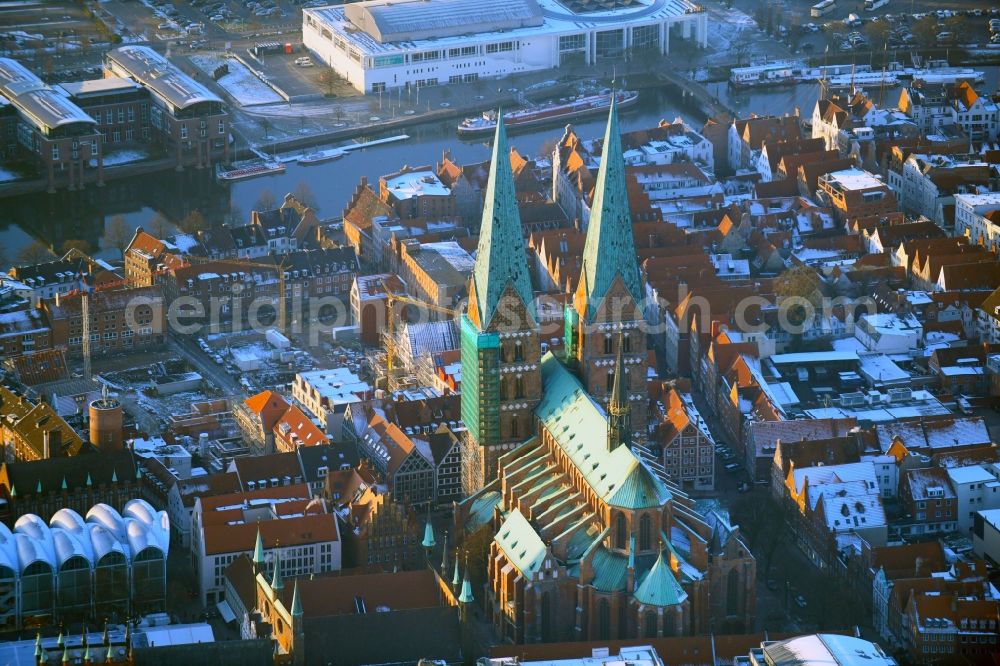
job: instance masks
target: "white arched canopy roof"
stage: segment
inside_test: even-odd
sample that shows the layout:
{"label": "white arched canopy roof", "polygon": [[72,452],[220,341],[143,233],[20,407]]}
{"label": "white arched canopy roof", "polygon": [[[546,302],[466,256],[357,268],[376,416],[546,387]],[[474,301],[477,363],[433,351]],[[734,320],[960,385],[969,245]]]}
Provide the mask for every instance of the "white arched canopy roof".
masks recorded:
{"label": "white arched canopy roof", "polygon": [[27,534],[17,532],[15,535],[18,553],[18,558],[20,567],[19,574],[22,575],[27,568],[36,562],[43,562],[51,569],[55,569],[56,565],[53,553],[47,552],[40,541],[34,539]]}
{"label": "white arched canopy roof", "polygon": [[47,524],[38,516],[34,514],[27,514],[16,520],[14,532],[17,540],[19,557],[22,572],[35,561],[45,561],[50,567],[55,568],[57,564],[52,532]]}
{"label": "white arched canopy roof", "polygon": [[[127,520],[131,518],[141,525],[145,533],[144,538],[147,544],[154,545],[166,556],[169,550],[170,532],[169,518],[165,511],[156,511],[146,500],[136,499],[127,503],[124,510]],[[138,533],[130,527],[129,532],[130,540]],[[133,552],[138,554],[142,549],[133,548]]]}
{"label": "white arched canopy roof", "polygon": [[95,562],[94,553],[87,524],[77,512],[71,509],[64,508],[57,511],[50,521],[50,525],[53,535],[57,559],[61,567],[71,556],[78,555],[84,557],[92,567]]}
{"label": "white arched canopy roof", "polygon": [[126,539],[125,526],[124,520],[117,510],[107,504],[99,503],[94,506],[87,512],[86,519],[88,523],[95,523],[101,525],[114,535],[119,542],[125,543]]}
{"label": "white arched canopy roof", "polygon": [[37,515],[27,514],[18,519],[13,532],[0,523],[0,566],[10,567],[19,578],[29,566],[36,562],[44,562],[54,573],[73,557],[82,557],[92,568],[111,552],[121,553],[130,563],[142,551],[152,547],[164,558],[168,556],[170,538],[169,519],[165,512],[156,510],[143,500],[132,500],[125,506],[124,517],[108,504],[97,504],[88,511],[85,519],[72,509],[61,509],[51,518],[51,526]]}
{"label": "white arched canopy roof", "polygon": [[108,553],[115,552],[121,553],[128,560],[129,554],[113,534],[101,525],[92,523],[88,525],[90,537],[94,552],[94,562],[97,566]]}
{"label": "white arched canopy roof", "polygon": [[90,568],[93,564],[89,550],[89,542],[85,548],[83,542],[77,535],[70,531],[62,529],[54,529],[53,534],[57,564],[61,569],[69,559],[76,557],[82,557],[86,562]]}
{"label": "white arched canopy roof", "polygon": [[19,560],[17,551],[17,547],[14,535],[5,524],[0,523],[0,566],[5,567],[13,571],[15,576],[19,573]]}

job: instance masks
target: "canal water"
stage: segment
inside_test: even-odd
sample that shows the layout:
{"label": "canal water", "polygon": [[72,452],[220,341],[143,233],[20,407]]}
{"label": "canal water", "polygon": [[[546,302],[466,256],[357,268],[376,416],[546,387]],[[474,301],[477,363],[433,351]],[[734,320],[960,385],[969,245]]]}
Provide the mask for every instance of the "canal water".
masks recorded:
{"label": "canal water", "polygon": [[[268,191],[277,201],[305,183],[316,199],[321,217],[338,217],[363,175],[374,185],[379,176],[404,166],[433,165],[448,150],[459,164],[487,160],[491,150],[487,140],[464,141],[457,139],[454,120],[413,126],[403,131],[411,137],[407,140],[350,152],[345,158],[312,167],[289,163],[284,173],[233,183],[217,183],[210,172],[194,170],[163,173],[112,182],[102,188],[91,187],[81,192],[31,195],[3,200],[0,216],[0,250],[5,258],[12,261],[20,250],[36,238],[59,250],[67,240],[85,240],[99,257],[118,258],[116,249],[101,246],[105,231],[114,217],[123,216],[129,228],[149,224],[155,215],[178,221],[196,209],[213,225],[229,218],[244,222],[263,192]],[[819,92],[819,84],[802,84],[795,87],[734,93],[723,83],[709,83],[708,90],[743,115],[793,113],[797,107],[805,116],[811,113]],[[625,131],[655,126],[661,119],[671,121],[680,116],[699,128],[704,120],[699,109],[690,106],[675,91],[645,90],[637,105],[623,113],[621,121]],[[563,131],[555,126],[512,135],[511,144],[528,157],[548,151]],[[597,137],[603,132],[604,118],[597,116],[574,124],[582,137]],[[982,92],[996,90],[1000,68],[989,66]],[[900,93],[897,87],[881,93],[886,105],[895,105]],[[881,92],[873,90],[868,92],[877,100]]]}

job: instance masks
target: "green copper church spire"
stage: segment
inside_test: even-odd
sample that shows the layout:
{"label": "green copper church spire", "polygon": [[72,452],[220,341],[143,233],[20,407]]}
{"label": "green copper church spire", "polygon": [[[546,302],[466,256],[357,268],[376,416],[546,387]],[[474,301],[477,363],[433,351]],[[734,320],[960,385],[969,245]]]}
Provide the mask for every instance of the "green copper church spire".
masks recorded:
{"label": "green copper church spire", "polygon": [[643,289],[633,234],[628,198],[616,102],[612,101],[603,143],[602,158],[596,182],[584,250],[581,275],[576,302],[578,312],[590,321],[616,278],[620,276],[626,289],[638,305],[643,299]]}
{"label": "green copper church spire", "polygon": [[280,559],[279,551],[276,549],[274,552],[274,569],[271,584],[272,591],[280,591],[284,586],[281,574]]}
{"label": "green copper church spire", "polygon": [[263,541],[260,530],[258,525],[255,547],[252,559],[252,563],[258,572],[263,572],[265,561]]}
{"label": "green copper church spire", "polygon": [[301,603],[298,581],[297,577],[294,582],[293,591],[293,597],[291,607],[291,614],[293,618],[298,618],[303,617],[304,613]]}
{"label": "green copper church spire", "polygon": [[498,119],[493,148],[490,172],[486,188],[478,249],[471,287],[475,310],[473,320],[481,331],[487,329],[502,296],[509,283],[525,304],[531,316],[535,317],[533,294],[517,201],[506,133],[502,112],[498,111]]}

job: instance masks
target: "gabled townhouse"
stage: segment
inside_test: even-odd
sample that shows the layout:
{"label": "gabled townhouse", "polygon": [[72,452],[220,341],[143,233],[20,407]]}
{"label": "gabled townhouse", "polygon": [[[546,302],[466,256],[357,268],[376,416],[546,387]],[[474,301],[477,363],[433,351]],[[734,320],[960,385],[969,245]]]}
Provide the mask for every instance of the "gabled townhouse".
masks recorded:
{"label": "gabled townhouse", "polygon": [[892,526],[900,535],[913,536],[953,532],[958,526],[957,496],[945,469],[930,467],[932,468],[912,469],[903,474],[900,481],[900,499],[904,514],[903,519]]}
{"label": "gabled townhouse", "polygon": [[426,441],[409,437],[397,426],[376,413],[370,420],[367,428],[358,442],[358,452],[360,457],[368,461],[397,500],[408,505],[427,504],[434,501],[435,483],[435,468],[429,445]]}
{"label": "gabled townhouse", "polygon": [[992,166],[984,161],[944,154],[923,154],[912,151],[899,167],[898,186],[894,186],[901,208],[911,214],[922,215],[943,226],[950,227],[955,223],[954,207],[956,203],[956,196],[964,194],[978,194],[988,192],[994,184]]}
{"label": "gabled townhouse", "polygon": [[31,265],[12,266],[8,272],[9,277],[18,282],[22,286],[21,295],[30,300],[33,307],[45,299],[51,299],[74,291],[91,290],[96,283],[98,274],[108,272],[108,267],[92,263],[70,252],[58,259]]}
{"label": "gabled townhouse", "polygon": [[[792,138],[787,140],[775,139],[767,139],[762,142],[761,149],[754,166],[761,175],[761,182],[769,182],[779,177],[779,164],[785,159],[800,155],[817,155],[824,150],[824,141],[820,138]],[[789,164],[786,164],[784,169],[788,170]],[[787,177],[787,170],[784,177]]]}
{"label": "gabled townhouse", "polygon": [[981,245],[994,252],[1000,251],[1000,192],[990,192],[981,194],[959,193],[954,195],[955,214],[954,219],[954,235],[966,237],[970,243]]}
{"label": "gabled townhouse", "polygon": [[766,117],[753,115],[744,119],[735,119],[730,126],[727,139],[729,168],[736,172],[753,168],[765,140],[796,140],[801,138],[801,128],[798,116]]}
{"label": "gabled townhouse", "polygon": [[888,523],[874,463],[868,461],[837,465],[790,468],[786,478],[784,504],[793,508],[795,541],[813,564],[822,569],[840,569],[839,561],[845,554],[860,555],[862,540],[872,545],[885,545],[888,535]]}
{"label": "gabled townhouse", "polygon": [[912,595],[906,606],[906,613],[910,631],[906,641],[908,656],[912,663],[924,665],[935,663],[956,664],[961,663],[981,665],[990,663],[1000,637],[1000,600],[971,598],[954,593]]}
{"label": "gabled townhouse", "polygon": [[657,426],[656,440],[662,451],[662,465],[671,479],[683,487],[691,487],[697,490],[710,490],[714,488],[715,459],[714,441],[706,423],[699,412],[689,391],[691,386],[680,386],[689,390],[685,393],[676,386],[670,388],[663,400],[665,414]]}
{"label": "gabled townhouse", "polygon": [[[902,619],[909,592],[915,581],[930,582],[933,574],[945,572],[949,569],[942,542],[935,541],[874,547],[864,543],[862,558],[865,568],[862,586],[870,582],[872,590],[872,624],[883,640],[897,645],[902,639]],[[935,580],[943,582],[943,577]]]}
{"label": "gabled townhouse", "polygon": [[[789,473],[795,468],[860,462],[859,446],[850,435],[858,424],[854,418],[824,418],[768,421],[752,421],[747,424],[746,437],[747,464],[753,480],[759,483],[769,483],[774,494],[783,495]],[[753,467],[748,466],[752,455]]]}
{"label": "gabled townhouse", "polygon": [[941,238],[945,236],[944,231],[937,225],[930,221],[907,222],[902,213],[897,212],[860,219],[886,221],[885,225],[880,223],[861,231],[864,245],[868,253],[873,254],[891,253],[902,245],[909,241],[921,239]]}

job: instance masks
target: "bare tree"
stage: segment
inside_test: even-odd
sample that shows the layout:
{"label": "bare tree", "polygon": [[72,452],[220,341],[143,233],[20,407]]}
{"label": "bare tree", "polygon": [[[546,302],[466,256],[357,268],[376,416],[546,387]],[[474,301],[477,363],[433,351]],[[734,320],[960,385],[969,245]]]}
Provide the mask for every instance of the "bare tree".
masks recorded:
{"label": "bare tree", "polygon": [[19,251],[16,256],[16,261],[18,265],[32,265],[52,260],[56,257],[47,246],[39,241],[34,240]]}
{"label": "bare tree", "polygon": [[81,253],[88,255],[92,253],[92,246],[88,241],[81,239],[68,239],[62,244],[61,248],[64,254],[65,253],[75,250]]}
{"label": "bare tree", "polygon": [[206,229],[208,225],[205,218],[199,210],[196,209],[192,210],[181,220],[180,225],[183,230],[187,232],[195,232]]}
{"label": "bare tree", "polygon": [[912,33],[920,45],[926,48],[933,47],[936,43],[938,31],[937,21],[934,16],[929,15],[915,22],[911,27]]}
{"label": "bare tree", "polygon": [[229,210],[226,217],[229,224],[234,226],[238,226],[242,224],[243,212],[240,206],[233,199],[230,202]]}
{"label": "bare tree", "polygon": [[873,50],[877,48],[883,47],[888,40],[890,29],[890,24],[884,19],[879,19],[868,23],[865,27],[865,31]]}
{"label": "bare tree", "polygon": [[104,247],[117,249],[124,259],[124,251],[134,234],[130,229],[126,220],[122,215],[115,215],[109,222],[103,240]]}
{"label": "bare tree", "polygon": [[253,209],[259,211],[273,210],[277,207],[276,198],[273,192],[269,189],[263,189],[254,204]]}
{"label": "bare tree", "polygon": [[174,227],[168,219],[162,213],[155,213],[148,223],[149,232],[158,239],[162,239],[170,235],[173,231]]}
{"label": "bare tree", "polygon": [[304,180],[300,180],[291,195],[304,206],[317,210],[319,209],[318,203],[315,195],[309,184]]}

